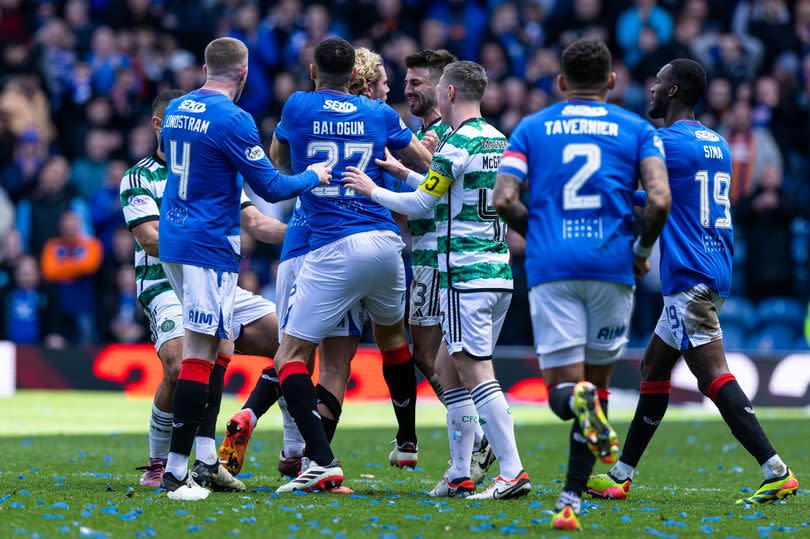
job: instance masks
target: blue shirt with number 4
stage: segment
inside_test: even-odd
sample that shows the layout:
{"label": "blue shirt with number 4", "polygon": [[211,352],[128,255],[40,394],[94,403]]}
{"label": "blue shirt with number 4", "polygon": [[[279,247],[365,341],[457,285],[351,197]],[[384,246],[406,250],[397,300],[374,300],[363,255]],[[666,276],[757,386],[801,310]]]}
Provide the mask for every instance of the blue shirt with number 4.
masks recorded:
{"label": "blue shirt with number 4", "polygon": [[632,244],[634,240],[632,198],[638,179],[638,166],[647,157],[664,158],[663,148],[652,125],[637,115],[613,104],[578,99],[555,104],[523,119],[512,134],[498,171],[528,182],[530,193],[526,255],[527,282],[530,288],[546,282],[565,280],[594,280],[628,284],[634,284]]}
{"label": "blue shirt with number 4", "polygon": [[375,164],[375,159],[384,159],[384,148],[395,151],[410,145],[413,135],[395,111],[383,102],[328,89],[322,89],[314,92],[295,92],[286,102],[274,134],[278,141],[290,146],[292,171],[297,172],[314,163],[325,162],[332,168],[332,180],[329,186],[317,188],[301,196],[300,200],[311,229],[310,248],[314,249],[350,235],[371,230],[398,230],[389,210],[369,199],[344,188],[341,174],[349,165],[359,168],[380,186],[384,184],[382,168]]}
{"label": "blue shirt with number 4", "polygon": [[304,171],[298,176],[287,176],[278,172],[266,157],[254,119],[222,93],[198,89],[170,102],[165,112],[160,139],[169,171],[161,207],[159,249],[161,261],[197,266],[221,271],[238,272],[240,255],[240,206],[243,178],[258,195],[270,202],[292,198],[319,185],[318,175],[313,171]]}

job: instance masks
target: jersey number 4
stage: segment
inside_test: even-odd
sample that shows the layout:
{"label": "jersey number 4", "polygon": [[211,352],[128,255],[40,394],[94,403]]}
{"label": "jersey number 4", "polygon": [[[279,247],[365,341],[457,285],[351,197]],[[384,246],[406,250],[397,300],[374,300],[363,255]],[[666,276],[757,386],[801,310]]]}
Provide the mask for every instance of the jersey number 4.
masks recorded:
{"label": "jersey number 4", "polygon": [[601,207],[601,194],[581,195],[577,193],[584,185],[601,167],[601,149],[597,144],[569,144],[564,147],[562,160],[563,164],[571,163],[575,158],[584,157],[586,161],[565,184],[563,188],[563,210],[597,209]]}
{"label": "jersey number 4", "polygon": [[[713,225],[714,228],[731,228],[732,224],[730,212],[730,208],[729,191],[731,179],[729,174],[725,172],[715,172],[713,179],[713,201],[723,209],[723,216],[716,219]],[[700,182],[700,218],[701,226],[705,228],[712,228],[710,216],[711,214],[709,196],[709,173],[705,169],[697,173],[695,177],[696,181]]]}
{"label": "jersey number 4", "polygon": [[178,154],[177,149],[177,140],[170,140],[170,168],[172,173],[177,175],[179,179],[178,188],[178,198],[181,200],[186,200],[188,191],[188,185],[190,165],[191,144],[187,141],[183,142],[181,160],[177,161]]}

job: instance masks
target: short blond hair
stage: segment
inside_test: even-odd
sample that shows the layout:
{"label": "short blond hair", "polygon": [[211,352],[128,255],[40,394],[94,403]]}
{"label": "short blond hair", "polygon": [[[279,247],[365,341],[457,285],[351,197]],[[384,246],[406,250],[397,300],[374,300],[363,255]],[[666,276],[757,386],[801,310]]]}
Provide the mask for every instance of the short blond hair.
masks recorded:
{"label": "short blond hair", "polygon": [[355,50],[355,67],[356,73],[355,77],[350,84],[349,91],[351,94],[358,95],[362,93],[373,84],[379,81],[382,77],[383,60],[380,55],[364,47],[360,47]]}
{"label": "short blond hair", "polygon": [[248,50],[244,43],[237,39],[228,37],[222,37],[212,41],[206,46],[204,54],[204,59],[208,75],[238,79],[242,69],[248,63]]}

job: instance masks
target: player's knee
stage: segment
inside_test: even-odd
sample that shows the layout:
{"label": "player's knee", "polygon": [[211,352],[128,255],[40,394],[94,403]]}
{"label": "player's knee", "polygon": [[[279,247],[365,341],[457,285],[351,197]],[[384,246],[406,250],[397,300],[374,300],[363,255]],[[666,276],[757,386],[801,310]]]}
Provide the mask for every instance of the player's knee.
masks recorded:
{"label": "player's knee", "polygon": [[661,365],[654,360],[645,356],[642,360],[640,367],[641,379],[644,381],[668,381],[671,377],[671,369],[666,365]]}
{"label": "player's knee", "polygon": [[318,403],[323,405],[328,410],[332,417],[336,422],[338,421],[342,412],[342,407],[338,398],[322,385],[318,384],[315,389]]}

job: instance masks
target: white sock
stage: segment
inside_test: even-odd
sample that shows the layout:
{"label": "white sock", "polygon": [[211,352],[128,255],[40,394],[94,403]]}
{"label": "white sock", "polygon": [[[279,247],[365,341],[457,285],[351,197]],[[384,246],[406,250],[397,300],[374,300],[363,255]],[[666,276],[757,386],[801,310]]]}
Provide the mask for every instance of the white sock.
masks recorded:
{"label": "white sock", "polygon": [[470,467],[473,448],[475,426],[478,422],[477,410],[468,391],[463,387],[445,390],[444,394],[447,410],[447,428],[452,462],[448,474],[448,479],[456,479],[464,477],[470,477]]}
{"label": "white sock", "polygon": [[247,410],[250,415],[251,419],[252,427],[255,428],[259,419],[253,410],[249,408],[244,409]]}
{"label": "white sock", "polygon": [[472,397],[479,415],[479,421],[499,463],[501,476],[505,479],[510,480],[514,479],[523,469],[517,449],[514,432],[514,426],[511,411],[497,380],[493,380],[479,384],[471,392]]}
{"label": "white sock", "polygon": [[628,479],[632,479],[635,468],[619,460],[610,470],[610,474],[615,478],[623,481]]}
{"label": "white sock", "polygon": [[182,455],[173,452],[169,452],[165,471],[171,473],[177,480],[183,480],[188,474],[188,455]]}
{"label": "white sock", "polygon": [[152,412],[150,418],[149,438],[150,454],[150,458],[157,458],[166,459],[169,452],[171,438],[173,413],[169,412],[164,412],[158,409],[154,403],[152,405]]}
{"label": "white sock", "polygon": [[762,469],[765,477],[765,479],[772,479],[783,476],[787,473],[787,467],[778,454],[773,456],[762,465]]}
{"label": "white sock", "polygon": [[201,461],[205,464],[212,465],[217,462],[218,457],[215,440],[211,438],[199,436],[195,438],[196,450],[196,459]]}
{"label": "white sock", "polygon": [[278,405],[282,412],[283,430],[283,453],[285,458],[304,455],[306,444],[288,410],[284,396],[278,400]]}

